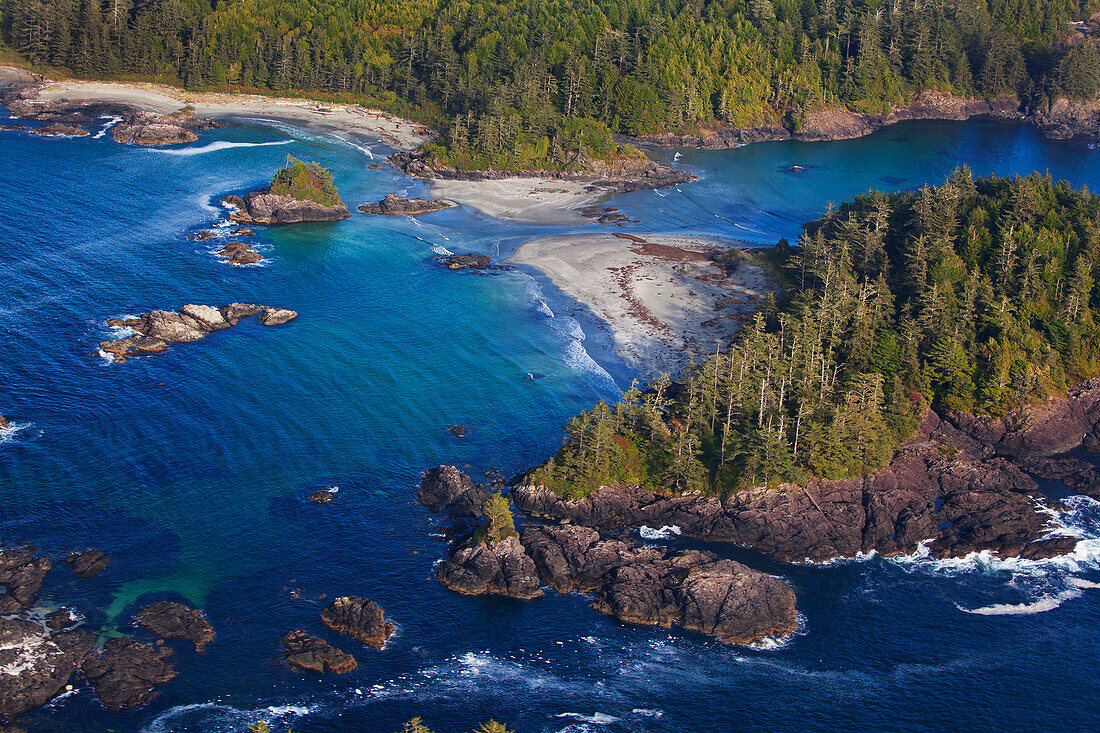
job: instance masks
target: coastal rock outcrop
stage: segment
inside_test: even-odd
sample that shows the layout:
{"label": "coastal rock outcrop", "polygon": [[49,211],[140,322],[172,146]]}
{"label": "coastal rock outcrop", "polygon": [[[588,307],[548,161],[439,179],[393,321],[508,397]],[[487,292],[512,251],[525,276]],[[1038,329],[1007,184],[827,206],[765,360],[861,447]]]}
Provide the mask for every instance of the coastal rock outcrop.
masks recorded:
{"label": "coastal rock outcrop", "polygon": [[335,221],[341,220],[352,216],[343,202],[330,206],[307,200],[301,200],[288,195],[273,194],[265,190],[258,190],[248,193],[243,197],[227,196],[222,199],[223,203],[237,209],[229,216],[233,221],[247,225],[264,225]]}
{"label": "coastal rock outcrop", "polygon": [[236,325],[241,318],[259,314],[259,321],[266,326],[282,325],[295,318],[298,314],[293,310],[241,303],[232,303],[218,308],[206,305],[186,304],[176,312],[160,310],[151,311],[134,318],[108,320],[107,325],[112,327],[129,328],[138,333],[128,337],[100,342],[99,348],[104,353],[113,355],[116,362],[124,363],[127,356],[133,354],[143,355],[163,352],[173,343],[187,343],[201,340],[212,332]]}
{"label": "coastal rock outcrop", "polygon": [[27,132],[31,134],[47,137],[85,137],[89,135],[88,130],[77,125],[59,122],[53,122],[38,127],[28,128]]}
{"label": "coastal rock outcrop", "polygon": [[454,203],[444,200],[431,200],[420,198],[407,198],[393,194],[388,194],[380,202],[364,204],[358,207],[361,212],[382,215],[418,215],[430,213],[449,208],[454,207]]}
{"label": "coastal rock outcrop", "polygon": [[336,674],[343,674],[355,670],[358,664],[353,656],[334,647],[324,640],[311,636],[300,630],[294,630],[285,635],[281,642],[284,658],[289,665],[302,670],[321,674],[327,670]]}
{"label": "coastal rock outcrop", "polygon": [[483,486],[475,482],[466,474],[453,466],[442,465],[427,471],[423,474],[417,496],[420,502],[434,513],[447,512],[453,517],[480,517],[488,495],[488,490]]}
{"label": "coastal rock outcrop", "polygon": [[492,259],[489,255],[475,254],[453,254],[449,255],[444,255],[437,258],[450,270],[459,270],[468,268],[476,270],[487,270],[492,264]]}
{"label": "coastal rock outcrop", "polygon": [[358,596],[341,596],[322,611],[321,617],[324,624],[332,630],[352,636],[372,648],[381,649],[395,630],[394,625],[385,621],[384,613],[377,603]]}
{"label": "coastal rock outcrop", "polygon": [[575,589],[593,595],[592,608],[625,622],[665,627],[676,624],[738,645],[791,635],[798,627],[795,594],[785,582],[736,562],[696,550],[677,552],[617,539],[603,539],[595,529],[573,525],[527,527],[521,534],[521,542],[533,559],[543,580],[563,594]]}
{"label": "coastal rock outcrop", "polygon": [[89,578],[105,570],[111,561],[109,555],[97,549],[89,549],[84,551],[72,553],[64,558],[64,562],[70,566],[75,574],[82,578]]}
{"label": "coastal rock outcrop", "polygon": [[95,644],[95,636],[84,631],[49,632],[39,624],[26,619],[0,618],[0,714],[10,720],[29,710],[39,707],[60,694],[76,672],[90,655]]}
{"label": "coastal rock outcrop", "polygon": [[218,256],[230,263],[238,265],[249,265],[257,263],[262,259],[260,254],[246,243],[233,241],[227,243],[218,250]]}
{"label": "coastal rock outcrop", "polygon": [[128,111],[123,116],[123,120],[111,129],[112,137],[116,142],[151,146],[188,143],[198,140],[196,132],[221,127],[221,123],[209,119],[183,113],[165,115],[147,111]]}
{"label": "coastal rock outcrop", "polygon": [[543,487],[515,486],[511,495],[516,506],[532,517],[604,528],[675,525],[686,535],[754,547],[783,561],[823,561],[875,551],[887,555],[911,554],[924,542],[934,557],[959,557],[986,549],[1003,557],[1048,557],[1071,551],[1076,539],[1050,535],[1050,518],[1036,506],[1036,483],[1019,468],[1004,458],[974,458],[953,447],[923,440],[903,447],[889,466],[863,478],[846,480],[812,480],[804,487],[784,484],[777,488],[754,488],[719,497],[698,494],[660,495],[635,486],[607,486],[580,500],[564,500]]}
{"label": "coastal rock outcrop", "polygon": [[214,641],[216,635],[211,625],[201,611],[190,608],[178,602],[156,602],[138,611],[135,617],[137,625],[159,639],[182,639],[193,643],[196,652],[202,652],[208,644]]}
{"label": "coastal rock outcrop", "polygon": [[516,535],[494,541],[483,541],[473,538],[454,546],[437,573],[438,580],[446,587],[463,595],[494,595],[526,600],[537,598],[543,595],[535,565]]}
{"label": "coastal rock outcrop", "polygon": [[86,659],[82,666],[84,674],[107,709],[116,711],[124,707],[133,707],[148,701],[156,695],[155,686],[173,680],[178,674],[170,661],[173,654],[172,649],[142,643],[128,637],[112,638],[99,653]]}
{"label": "coastal rock outcrop", "polygon": [[[45,577],[52,567],[52,561],[47,557],[36,557],[32,549],[26,548],[19,549],[0,550],[0,584],[6,588],[8,597],[16,604],[15,609],[32,605],[40,590]],[[15,604],[4,604],[4,610],[9,612],[8,607]]]}

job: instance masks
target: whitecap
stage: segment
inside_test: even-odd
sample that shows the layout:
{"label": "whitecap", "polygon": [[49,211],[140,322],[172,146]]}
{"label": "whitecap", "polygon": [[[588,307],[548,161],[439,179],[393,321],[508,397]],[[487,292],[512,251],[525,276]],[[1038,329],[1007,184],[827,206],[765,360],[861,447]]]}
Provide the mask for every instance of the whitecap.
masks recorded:
{"label": "whitecap", "polygon": [[646,540],[653,540],[668,539],[675,535],[681,535],[681,528],[677,525],[663,525],[660,529],[656,529],[643,525],[637,529],[640,536]]}
{"label": "whitecap", "polygon": [[591,715],[585,715],[580,713],[572,712],[559,713],[554,717],[575,719],[582,722],[597,725],[607,725],[622,721],[620,718],[596,711]]}
{"label": "whitecap", "polygon": [[610,374],[594,360],[584,347],[580,340],[571,340],[566,348],[565,359],[566,366],[578,373],[595,386],[616,394],[620,394],[618,387]]}
{"label": "whitecap", "polygon": [[94,135],[92,139],[98,139],[104,137],[108,131],[116,124],[122,121],[123,118],[119,116],[106,116],[99,119],[106,119],[107,121],[103,128],[99,132]]}
{"label": "whitecap", "polygon": [[191,146],[183,148],[172,149],[144,148],[148,151],[177,156],[191,156],[204,154],[226,149],[285,145],[294,142],[291,140],[276,141],[252,143],[246,142],[217,141],[201,146]]}
{"label": "whitecap", "polygon": [[449,256],[454,254],[453,252],[442,246],[434,243],[430,245],[433,252],[439,255],[444,256]]}
{"label": "whitecap", "polygon": [[556,316],[545,301],[541,299],[536,299],[536,311],[548,317],[553,318]]}
{"label": "whitecap", "polygon": [[995,604],[988,606],[976,608],[967,608],[957,603],[955,605],[957,609],[966,613],[980,615],[1028,615],[1041,613],[1053,610],[1059,607],[1067,601],[1076,599],[1084,594],[1081,590],[1071,588],[1056,594],[1043,596],[1032,602],[1016,604]]}
{"label": "whitecap", "polygon": [[664,713],[663,710],[657,709],[634,708],[631,712],[637,716],[657,718],[663,717]]}
{"label": "whitecap", "polygon": [[243,710],[224,704],[212,702],[206,702],[174,706],[163,712],[141,730],[141,733],[171,733],[183,726],[199,724],[203,730],[243,730],[248,725],[260,720],[271,722],[304,717],[316,711],[319,707],[312,705],[290,704],[280,704],[249,710]]}
{"label": "whitecap", "polygon": [[673,158],[673,162],[679,161],[681,157],[681,153],[680,152],[676,152]]}

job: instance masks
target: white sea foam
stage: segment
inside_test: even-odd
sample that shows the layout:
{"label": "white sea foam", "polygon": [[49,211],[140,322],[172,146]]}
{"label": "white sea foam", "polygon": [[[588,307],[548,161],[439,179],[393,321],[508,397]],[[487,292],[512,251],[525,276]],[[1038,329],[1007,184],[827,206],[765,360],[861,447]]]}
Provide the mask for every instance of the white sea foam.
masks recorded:
{"label": "white sea foam", "polygon": [[443,256],[447,256],[455,254],[449,250],[445,247],[434,243],[430,245],[433,252],[437,254]]}
{"label": "white sea foam", "polygon": [[142,729],[140,733],[171,733],[181,727],[200,724],[203,730],[212,731],[234,731],[245,730],[246,726],[261,720],[268,722],[278,722],[305,717],[319,709],[317,705],[287,704],[274,705],[250,710],[241,710],[226,704],[214,702],[207,702],[175,706],[165,711]]}
{"label": "white sea foam", "polygon": [[4,428],[0,428],[0,444],[15,440],[18,434],[34,425],[31,423],[21,423],[9,422],[8,427]]}
{"label": "white sea foam", "polygon": [[681,535],[681,528],[676,525],[663,525],[660,529],[656,529],[643,525],[637,530],[642,539],[649,540],[657,540],[668,539],[675,535]]}
{"label": "white sea foam", "polygon": [[566,348],[565,361],[566,366],[580,374],[594,385],[602,389],[618,394],[619,390],[614,380],[608,372],[595,361],[585,349],[581,341],[577,340],[571,340]]}
{"label": "white sea foam", "polygon": [[192,156],[205,154],[227,149],[272,146],[278,146],[290,144],[293,140],[284,140],[280,141],[260,142],[255,143],[243,142],[217,141],[201,146],[191,146],[183,148],[173,149],[145,148],[150,151],[169,155],[182,156]]}
{"label": "white sea foam", "polygon": [[674,162],[679,161],[681,157],[681,153],[677,151],[674,155],[673,160]]}
{"label": "white sea foam", "polygon": [[622,721],[620,718],[596,711],[591,715],[585,715],[580,713],[572,712],[559,713],[554,717],[575,719],[587,723],[597,725],[607,725]]}
{"label": "white sea foam", "polygon": [[556,317],[553,311],[543,299],[536,299],[536,311],[550,318]]}
{"label": "white sea foam", "polygon": [[658,718],[663,717],[664,713],[663,710],[657,709],[634,708],[631,712],[636,715],[644,717]]}
{"label": "white sea foam", "polygon": [[349,139],[340,137],[340,139],[352,147],[364,153],[369,159],[374,160],[376,157],[370,148],[364,145],[361,145]]}
{"label": "white sea foam", "polygon": [[118,116],[107,116],[99,118],[108,120],[102,129],[94,135],[92,139],[98,139],[104,137],[108,131],[116,124],[122,121],[122,117]]}

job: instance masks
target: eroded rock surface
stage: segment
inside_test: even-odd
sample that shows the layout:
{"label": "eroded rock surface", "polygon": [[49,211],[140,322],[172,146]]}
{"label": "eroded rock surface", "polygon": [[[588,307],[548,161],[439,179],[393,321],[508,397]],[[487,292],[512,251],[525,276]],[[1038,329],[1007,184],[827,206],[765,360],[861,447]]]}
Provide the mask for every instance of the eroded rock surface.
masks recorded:
{"label": "eroded rock surface", "polygon": [[108,710],[116,711],[124,707],[133,707],[146,702],[156,696],[155,686],[173,680],[178,674],[170,661],[173,654],[172,649],[142,643],[128,637],[110,639],[98,654],[88,657],[81,668],[100,699]]}
{"label": "eroded rock surface", "polygon": [[33,551],[27,548],[0,550],[0,585],[5,586],[10,599],[20,606],[25,607],[32,605],[40,590],[43,580],[52,567],[52,563],[48,557],[36,557]]}
{"label": "eroded rock surface", "polygon": [[358,596],[343,596],[335,599],[321,614],[322,621],[332,630],[350,635],[372,648],[381,649],[394,631],[394,624],[386,622],[383,610],[374,602]]}
{"label": "eroded rock surface", "polygon": [[453,466],[442,465],[427,471],[423,474],[420,488],[417,494],[419,501],[434,513],[447,512],[453,517],[476,517],[481,515],[483,507],[488,496],[488,490],[483,486],[475,482],[467,475]]}
{"label": "eroded rock surface", "polygon": [[160,310],[151,311],[135,318],[107,320],[107,325],[114,327],[125,327],[137,331],[136,335],[120,339],[100,342],[100,351],[114,356],[116,362],[124,363],[126,356],[133,354],[150,354],[163,352],[173,343],[187,343],[203,339],[212,332],[236,325],[241,318],[259,314],[261,323],[266,326],[281,325],[298,316],[295,311],[252,304],[233,303],[219,308],[206,305],[188,304],[183,306],[176,312]]}
{"label": "eroded rock surface", "polygon": [[290,224],[294,223],[336,221],[347,218],[351,215],[343,201],[330,207],[313,201],[296,199],[292,196],[273,194],[263,190],[249,192],[244,197],[226,196],[222,202],[238,209],[230,215],[230,219],[241,224],[256,225]]}
{"label": "eroded rock surface", "polygon": [[91,634],[81,631],[50,633],[39,624],[24,619],[0,618],[0,714],[10,720],[29,710],[39,707],[61,693],[93,649],[96,640]]}
{"label": "eroded rock surface", "polygon": [[261,255],[249,245],[243,242],[234,242],[225,243],[218,251],[218,256],[230,263],[240,265],[248,265],[257,263],[262,259]]}
{"label": "eroded rock surface", "polygon": [[355,670],[359,666],[353,656],[334,647],[324,640],[311,636],[300,630],[294,630],[284,636],[281,643],[285,659],[288,664],[301,670],[319,673],[329,671],[339,675]]}
{"label": "eroded rock surface", "polygon": [[198,140],[196,132],[221,127],[222,124],[210,119],[187,114],[166,115],[145,111],[129,112],[123,114],[123,120],[111,129],[112,138],[117,142],[151,146],[158,145],[189,143]]}
{"label": "eroded rock surface", "polygon": [[433,212],[453,207],[453,202],[442,200],[431,200],[420,198],[407,198],[393,194],[388,194],[381,202],[365,204],[358,206],[360,212],[384,215],[400,215],[405,214],[414,216]]}
{"label": "eroded rock surface", "polygon": [[511,536],[503,539],[490,542],[471,539],[452,548],[448,556],[437,572],[437,577],[444,586],[463,595],[495,595],[524,600],[534,599],[543,595],[535,565],[516,536]]}
{"label": "eroded rock surface", "polygon": [[522,544],[533,559],[542,579],[563,594],[575,589],[593,595],[593,608],[625,622],[666,627],[676,624],[736,644],[750,644],[769,637],[782,638],[794,632],[798,626],[795,594],[785,582],[736,562],[696,550],[676,552],[667,549],[646,547],[633,541],[603,538],[595,529],[572,525],[527,527],[521,534]]}
{"label": "eroded rock surface", "polygon": [[208,644],[214,641],[216,635],[213,628],[202,612],[177,602],[157,602],[143,608],[135,616],[136,624],[154,636],[161,639],[175,638],[191,642],[197,652],[202,652]]}

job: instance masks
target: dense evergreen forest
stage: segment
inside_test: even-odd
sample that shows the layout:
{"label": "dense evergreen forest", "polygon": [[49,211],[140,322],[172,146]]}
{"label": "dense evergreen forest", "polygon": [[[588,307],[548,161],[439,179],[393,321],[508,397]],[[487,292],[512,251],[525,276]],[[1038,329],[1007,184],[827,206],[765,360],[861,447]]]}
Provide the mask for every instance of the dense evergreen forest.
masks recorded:
{"label": "dense evergreen forest", "polygon": [[69,68],[81,76],[154,78],[196,89],[250,89],[320,93],[376,104],[440,127],[450,159],[471,166],[518,167],[538,160],[550,166],[611,132],[631,134],[780,122],[794,129],[807,110],[843,104],[856,110],[880,111],[918,90],[935,89],[976,96],[1015,95],[1025,106],[1038,107],[1057,97],[1094,98],[1100,90],[1100,54],[1095,43],[1070,30],[1069,22],[1088,18],[1100,5],[1097,0],[455,0],[0,0],[0,32],[5,43],[36,63]]}
{"label": "dense evergreen forest", "polygon": [[1041,176],[973,179],[968,169],[959,169],[943,185],[912,192],[864,195],[806,227],[797,247],[782,242],[770,253],[786,278],[783,297],[767,305],[731,349],[692,369],[681,384],[660,380],[644,393],[631,388],[617,405],[600,404],[572,420],[561,452],[529,477],[567,496],[580,496],[608,482],[638,483],[657,489],[728,491],[745,485],[862,475],[886,464],[899,444],[911,435],[928,404],[938,411],[1005,415],[1024,403],[1059,392],[1100,372],[1100,300],[1094,279],[1100,260],[1100,197]]}

